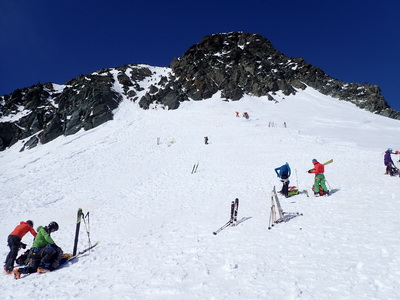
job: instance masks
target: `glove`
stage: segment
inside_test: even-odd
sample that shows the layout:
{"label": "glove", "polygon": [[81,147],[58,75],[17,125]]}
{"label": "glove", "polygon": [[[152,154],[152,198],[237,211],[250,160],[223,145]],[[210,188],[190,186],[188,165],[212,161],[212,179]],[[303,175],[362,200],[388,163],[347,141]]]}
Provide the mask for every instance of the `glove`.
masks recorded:
{"label": "glove", "polygon": [[21,242],[20,244],[20,248],[25,249],[26,249],[27,244],[26,246],[26,244]]}
{"label": "glove", "polygon": [[306,171],[309,173],[312,173],[311,170]]}

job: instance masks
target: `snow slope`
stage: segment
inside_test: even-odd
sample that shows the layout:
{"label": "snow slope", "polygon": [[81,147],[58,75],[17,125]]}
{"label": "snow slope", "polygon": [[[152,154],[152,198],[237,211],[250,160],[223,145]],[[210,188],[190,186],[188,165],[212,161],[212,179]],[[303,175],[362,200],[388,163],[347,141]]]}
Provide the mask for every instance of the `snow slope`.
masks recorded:
{"label": "snow slope", "polygon": [[[90,239],[101,243],[92,251],[50,274],[33,274],[19,280],[3,275],[0,280],[1,299],[332,299],[400,299],[399,203],[398,198],[399,178],[384,176],[383,153],[388,147],[396,149],[400,134],[399,122],[358,109],[352,104],[334,99],[308,88],[294,96],[277,95],[278,103],[248,96],[236,102],[221,101],[217,94],[212,99],[196,102],[184,102],[179,110],[169,111],[161,109],[141,110],[135,103],[125,100],[115,113],[115,120],[89,131],[59,139],[20,153],[21,143],[0,154],[0,237],[1,241],[0,254],[4,259],[8,252],[7,236],[21,220],[33,219],[36,227],[57,220],[61,229],[52,236],[64,252],[72,252],[76,214],[79,207],[90,214]],[[270,193],[274,185],[282,187],[273,170],[288,161],[292,169],[291,185],[310,190],[314,177],[307,173],[313,157],[323,162],[333,158],[334,162],[326,167],[326,177],[333,193],[330,197],[307,197],[303,194],[280,200],[285,211],[304,214],[267,230],[270,213]],[[229,219],[231,201],[237,196],[240,200],[238,226],[224,230],[216,236],[211,234]],[[79,249],[86,247],[89,241],[82,228]],[[248,112],[251,119],[235,118],[235,111]],[[30,245],[32,238],[28,233],[22,240]],[[190,174],[195,163],[199,163],[197,174]],[[209,145],[204,144],[204,136],[209,136]]]}

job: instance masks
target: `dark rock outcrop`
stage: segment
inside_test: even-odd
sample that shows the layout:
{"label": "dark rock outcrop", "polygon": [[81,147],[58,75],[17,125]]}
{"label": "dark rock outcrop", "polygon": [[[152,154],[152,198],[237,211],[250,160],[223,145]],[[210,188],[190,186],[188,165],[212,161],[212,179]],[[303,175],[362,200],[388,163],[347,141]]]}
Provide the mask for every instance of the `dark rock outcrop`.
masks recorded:
{"label": "dark rock outcrop", "polygon": [[[137,82],[153,74],[148,68],[131,68],[129,65],[115,69],[106,69],[87,75],[82,75],[68,82],[64,85],[46,84],[40,84],[23,89],[17,90],[10,95],[0,98],[0,116],[6,116],[12,120],[0,123],[0,151],[14,144],[19,140],[29,138],[22,149],[31,148],[40,143],[47,143],[61,135],[71,135],[82,129],[87,130],[94,128],[105,122],[113,119],[113,111],[122,99],[122,95],[115,91],[114,85],[122,87],[127,94],[133,97],[136,93],[134,87],[141,89]],[[132,69],[131,76],[126,75],[128,68]]]}
{"label": "dark rock outcrop", "polygon": [[400,113],[391,109],[381,94],[378,86],[369,84],[347,83],[334,79],[326,74],[319,68],[311,65],[300,58],[289,58],[274,48],[268,40],[259,35],[239,32],[223,34],[216,34],[207,36],[197,44],[193,46],[181,57],[173,60],[170,66],[174,77],[170,82],[166,84],[165,90],[160,90],[150,98],[147,94],[145,97],[163,103],[166,99],[166,90],[174,90],[175,101],[173,107],[178,107],[179,102],[187,99],[200,100],[209,98],[220,90],[222,97],[232,100],[238,100],[245,94],[257,96],[268,96],[271,101],[275,92],[281,91],[286,95],[295,94],[297,89],[305,89],[308,85],[326,95],[330,95],[339,99],[352,102],[359,107],[372,112],[399,119]]}

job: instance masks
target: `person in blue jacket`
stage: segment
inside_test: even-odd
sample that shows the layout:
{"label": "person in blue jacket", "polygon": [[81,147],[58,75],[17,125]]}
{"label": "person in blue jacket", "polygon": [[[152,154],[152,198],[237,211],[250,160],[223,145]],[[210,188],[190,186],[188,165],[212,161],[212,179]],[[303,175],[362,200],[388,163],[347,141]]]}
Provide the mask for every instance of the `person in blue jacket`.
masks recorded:
{"label": "person in blue jacket", "polygon": [[280,192],[282,194],[287,198],[288,198],[288,194],[289,184],[290,183],[289,178],[291,174],[291,170],[289,164],[286,162],[285,164],[279,167],[275,168],[275,171],[277,175],[280,179],[283,184],[282,188]]}

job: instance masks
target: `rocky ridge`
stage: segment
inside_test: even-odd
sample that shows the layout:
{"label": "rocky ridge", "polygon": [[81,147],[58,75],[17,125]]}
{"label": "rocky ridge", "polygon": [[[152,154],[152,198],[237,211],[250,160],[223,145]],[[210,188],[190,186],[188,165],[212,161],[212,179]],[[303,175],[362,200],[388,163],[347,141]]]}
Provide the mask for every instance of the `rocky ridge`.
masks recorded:
{"label": "rocky ridge", "polygon": [[348,83],[334,79],[326,74],[320,69],[306,62],[301,58],[289,58],[274,48],[268,40],[257,34],[235,32],[223,34],[216,34],[204,37],[202,41],[190,47],[184,55],[172,61],[169,68],[153,67],[146,65],[127,65],[116,68],[103,69],[87,75],[82,75],[61,85],[51,83],[39,84],[26,88],[16,90],[11,94],[0,97],[0,152],[20,140],[26,140],[21,150],[33,147],[40,143],[46,143],[62,135],[71,135],[82,129],[87,130],[113,119],[113,111],[124,98],[136,102],[144,109],[148,109],[155,104],[171,109],[177,109],[182,101],[207,99],[220,90],[222,97],[228,100],[239,100],[243,95],[268,96],[268,100],[275,101],[274,94],[281,90],[285,95],[296,94],[296,89],[305,89],[309,86],[325,94],[353,103],[363,109],[392,118],[400,119],[400,113],[390,108],[382,95],[378,86],[369,84]]}

